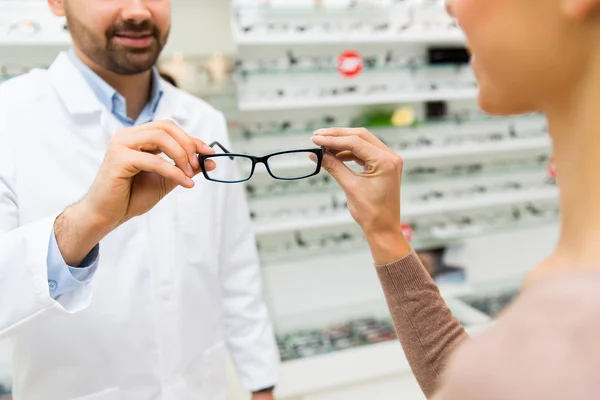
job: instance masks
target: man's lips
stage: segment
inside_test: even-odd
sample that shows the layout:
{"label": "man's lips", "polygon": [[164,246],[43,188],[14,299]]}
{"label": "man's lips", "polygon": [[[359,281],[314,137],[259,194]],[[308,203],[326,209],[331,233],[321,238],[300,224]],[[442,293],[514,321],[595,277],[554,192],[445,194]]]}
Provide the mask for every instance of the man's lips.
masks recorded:
{"label": "man's lips", "polygon": [[114,34],[114,39],[123,44],[127,46],[134,47],[147,47],[151,45],[154,39],[154,35],[150,32],[122,32]]}

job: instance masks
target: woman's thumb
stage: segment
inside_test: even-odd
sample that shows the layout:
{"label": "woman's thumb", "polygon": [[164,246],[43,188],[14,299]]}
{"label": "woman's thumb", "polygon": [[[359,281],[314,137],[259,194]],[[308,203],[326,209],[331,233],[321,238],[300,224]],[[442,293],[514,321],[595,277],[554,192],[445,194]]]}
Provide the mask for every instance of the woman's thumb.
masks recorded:
{"label": "woman's thumb", "polygon": [[[329,153],[325,153],[323,157],[322,164],[322,168],[324,169],[344,188],[350,179],[354,178],[354,172],[347,167],[343,162],[333,155]],[[311,159],[316,162],[316,156],[311,155]]]}

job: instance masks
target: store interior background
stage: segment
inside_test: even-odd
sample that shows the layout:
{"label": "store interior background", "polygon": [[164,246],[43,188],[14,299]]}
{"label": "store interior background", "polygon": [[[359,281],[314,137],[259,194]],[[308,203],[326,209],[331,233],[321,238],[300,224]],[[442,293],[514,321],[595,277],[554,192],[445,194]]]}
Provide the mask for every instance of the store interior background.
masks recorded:
{"label": "store interior background", "polygon": [[[353,78],[343,78],[337,70],[323,72],[301,66],[298,71],[257,72],[233,79],[220,69],[237,59],[284,58],[287,50],[299,55],[329,55],[335,60],[345,51],[354,50],[362,54],[392,50],[400,57],[415,49],[461,47],[459,42],[445,43],[444,32],[407,41],[400,34],[396,39],[350,38],[333,43],[323,34],[323,43],[242,44],[233,32],[236,10],[230,0],[173,0],[172,33],[160,61],[161,68],[175,77],[182,88],[202,97],[224,111],[230,121],[233,150],[258,154],[310,145],[311,130],[291,129],[284,122],[314,120],[324,128],[329,116],[335,115],[337,125],[348,120],[378,124],[372,129],[397,147],[402,140],[412,140],[400,154],[409,153],[405,170],[451,167],[494,164],[481,170],[420,178],[418,173],[405,178],[403,193],[407,223],[413,230],[415,248],[424,252],[424,259],[456,268],[439,279],[441,290],[457,317],[472,333],[484,328],[517,292],[523,275],[547,255],[556,241],[558,229],[557,198],[546,160],[550,154],[549,139],[540,135],[546,124],[541,116],[521,116],[514,118],[469,117],[458,124],[456,116],[439,116],[424,122],[424,107],[428,101],[430,109],[453,111],[476,108],[476,99],[454,94],[465,90],[451,88],[458,69],[447,66],[430,76],[451,86],[432,95],[384,97],[378,93],[350,96],[347,103],[340,102],[341,93],[322,94],[315,102],[289,94],[300,87],[336,84],[357,87],[412,79],[414,71],[403,66],[364,72]],[[323,181],[324,171],[313,186],[286,186],[258,173],[247,190],[262,258],[265,296],[271,311],[284,357],[276,397],[282,400],[424,399],[411,373],[400,346],[390,332],[386,305],[368,251],[343,205],[343,197],[332,182]],[[44,33],[17,42],[0,32],[0,74],[20,69],[14,65],[50,64],[59,51],[68,48],[68,43],[39,44]],[[0,0],[0,30],[4,18],[33,18],[30,12],[48,13],[45,0]],[[358,17],[356,11],[301,11],[292,7],[274,13],[289,22],[299,18],[308,23],[331,15],[337,22]],[[0,341],[0,384],[10,388],[10,343]],[[248,398],[238,384],[232,368],[232,400]],[[437,7],[432,1],[414,0],[414,7]],[[272,120],[278,120],[281,130],[265,127]],[[383,14],[394,16],[402,11],[384,10]],[[272,94],[289,88],[284,98]],[[443,248],[442,256],[430,250]],[[393,125],[392,115],[402,120]],[[451,141],[466,135],[471,139]],[[387,126],[380,115],[388,115]],[[438,2],[438,12],[442,12],[443,4]],[[426,234],[419,228],[429,226]],[[264,132],[258,132],[261,121]]]}

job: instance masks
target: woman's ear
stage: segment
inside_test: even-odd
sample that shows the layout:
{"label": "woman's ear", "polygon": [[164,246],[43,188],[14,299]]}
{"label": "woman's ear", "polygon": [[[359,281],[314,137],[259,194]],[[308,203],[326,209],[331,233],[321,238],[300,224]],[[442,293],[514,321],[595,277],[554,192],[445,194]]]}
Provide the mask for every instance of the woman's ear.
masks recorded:
{"label": "woman's ear", "polygon": [[54,15],[60,17],[64,17],[65,15],[64,4],[64,0],[47,0],[49,5],[50,9]]}
{"label": "woman's ear", "polygon": [[587,18],[596,11],[600,5],[600,0],[561,0],[562,2],[563,10],[568,19],[575,20],[582,20]]}

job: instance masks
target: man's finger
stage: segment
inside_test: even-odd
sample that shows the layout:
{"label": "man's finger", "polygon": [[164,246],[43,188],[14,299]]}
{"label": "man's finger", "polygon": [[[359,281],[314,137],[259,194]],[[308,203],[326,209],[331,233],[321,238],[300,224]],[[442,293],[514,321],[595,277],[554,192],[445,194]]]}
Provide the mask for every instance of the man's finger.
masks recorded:
{"label": "man's finger", "polygon": [[175,122],[168,120],[160,121],[162,129],[163,129],[175,139],[185,150],[188,156],[190,164],[194,170],[199,167],[199,161],[196,156],[196,146],[194,140],[194,138],[181,129]]}
{"label": "man's finger", "polygon": [[128,156],[131,162],[135,168],[141,171],[152,172],[157,174],[165,178],[170,182],[169,189],[170,190],[174,189],[177,184],[187,188],[192,188],[194,184],[193,180],[185,174],[183,171],[159,156],[148,153],[136,151],[132,151]]}
{"label": "man's finger", "polygon": [[133,128],[132,127],[132,132],[142,132],[146,130],[162,130],[173,138],[185,151],[187,155],[189,163],[193,170],[199,168],[199,162],[196,156],[196,146],[194,142],[194,138],[181,129],[173,120],[161,120],[160,121],[156,121]]}
{"label": "man's finger", "polygon": [[377,147],[382,150],[393,152],[394,151],[388,148],[383,142],[368,130],[364,128],[344,128],[335,127],[331,128],[321,129],[315,132],[315,135],[322,136],[332,136],[336,137],[351,136],[357,136]]}
{"label": "man's finger", "polygon": [[190,164],[186,151],[177,140],[163,130],[145,130],[129,134],[124,140],[125,145],[131,149],[141,151],[154,153],[158,150],[166,155],[174,161],[176,165],[190,177],[193,177],[193,169]]}
{"label": "man's finger", "polygon": [[195,147],[195,150],[198,154],[207,155],[215,154],[215,150],[207,145],[205,142],[199,139],[195,138],[193,138],[193,142]]}

